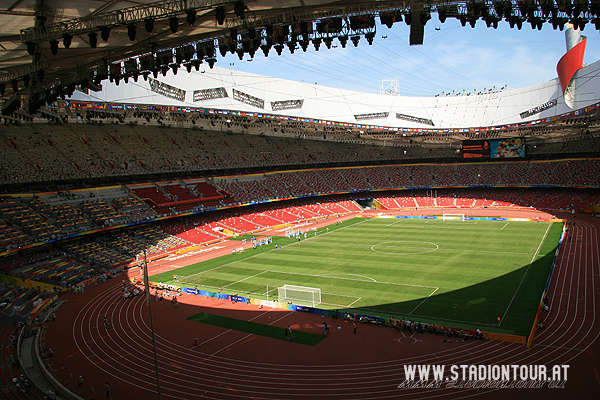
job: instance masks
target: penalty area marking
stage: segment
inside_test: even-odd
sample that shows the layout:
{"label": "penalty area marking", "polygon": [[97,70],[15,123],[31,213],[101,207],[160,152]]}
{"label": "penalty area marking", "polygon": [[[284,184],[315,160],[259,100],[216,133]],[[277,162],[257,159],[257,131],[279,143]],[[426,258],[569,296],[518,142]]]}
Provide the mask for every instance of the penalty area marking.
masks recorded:
{"label": "penalty area marking", "polygon": [[[389,242],[382,242],[371,246],[371,250],[378,253],[385,254],[390,254],[394,255],[399,254],[422,254],[432,252],[438,250],[439,246],[435,243],[423,241],[391,241]],[[411,246],[401,245],[388,245],[391,244],[395,244],[398,243],[404,243],[425,244],[428,246],[423,246],[415,245]],[[385,251],[377,250],[376,247],[381,247],[395,249],[399,249],[399,251]],[[421,251],[417,251],[411,252],[405,251],[405,249],[421,249]]]}
{"label": "penalty area marking", "polygon": [[318,276],[327,277],[332,277],[332,278],[336,276],[345,275],[356,276],[368,279],[374,282],[377,282],[377,280],[368,276],[361,275],[357,274],[341,273],[337,274],[322,274]]}
{"label": "penalty area marking", "polygon": [[[322,275],[306,274],[300,273],[269,270],[265,271],[266,272],[270,272],[284,274],[296,275],[314,277],[320,277],[330,279],[337,279],[354,281],[369,282],[373,282],[362,279],[355,279],[343,277],[327,276]],[[403,286],[417,287],[424,288],[439,289],[439,287],[430,286],[424,285],[420,285],[399,283],[380,281],[376,281],[373,283]]]}

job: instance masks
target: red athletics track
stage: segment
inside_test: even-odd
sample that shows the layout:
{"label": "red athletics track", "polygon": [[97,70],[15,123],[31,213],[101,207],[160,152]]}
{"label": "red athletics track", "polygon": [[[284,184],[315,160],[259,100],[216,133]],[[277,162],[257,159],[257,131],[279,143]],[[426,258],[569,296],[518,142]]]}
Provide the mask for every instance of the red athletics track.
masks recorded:
{"label": "red athletics track", "polygon": [[[429,334],[406,335],[388,328],[360,324],[355,335],[348,322],[307,314],[276,310],[190,295],[181,295],[179,308],[167,301],[153,302],[162,399],[322,399],[457,399],[461,398],[518,399],[543,398],[547,399],[592,398],[600,391],[600,340],[600,324],[596,323],[600,312],[600,253],[598,233],[599,221],[587,216],[565,217],[575,221],[561,250],[550,287],[551,310],[546,316],[546,328],[539,332],[530,350],[521,345],[490,341],[442,342],[443,337]],[[127,300],[121,300],[121,279],[114,279],[104,285],[87,287],[85,295],[65,294],[66,303],[57,314],[58,320],[47,324],[41,347],[55,351],[50,363],[57,378],[85,398],[105,398],[104,383],[110,381],[110,398],[133,400],[158,398],[152,353],[148,311],[142,296]],[[397,388],[405,379],[404,364],[430,364],[449,365],[466,364],[569,365],[565,389],[512,389],[452,388],[444,381],[438,388]],[[330,336],[314,347],[267,338],[188,321],[184,318],[202,311],[283,327],[291,325],[293,329],[319,333],[323,320],[331,325]],[[102,322],[105,315],[110,321],[111,329],[104,329]],[[84,377],[84,385],[78,389],[76,382],[79,375]],[[499,210],[482,210],[497,216]],[[503,210],[502,215],[518,216]],[[194,346],[194,338],[199,338],[199,346]]]}

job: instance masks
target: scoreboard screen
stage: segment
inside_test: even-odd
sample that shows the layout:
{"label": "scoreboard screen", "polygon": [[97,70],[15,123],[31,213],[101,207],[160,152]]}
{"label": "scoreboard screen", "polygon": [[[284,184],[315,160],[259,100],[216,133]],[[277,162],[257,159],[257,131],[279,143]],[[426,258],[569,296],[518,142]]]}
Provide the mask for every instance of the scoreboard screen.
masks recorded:
{"label": "scoreboard screen", "polygon": [[488,140],[474,140],[464,141],[462,145],[462,152],[463,158],[514,158],[525,157],[525,140],[522,138],[506,138],[508,139]]}

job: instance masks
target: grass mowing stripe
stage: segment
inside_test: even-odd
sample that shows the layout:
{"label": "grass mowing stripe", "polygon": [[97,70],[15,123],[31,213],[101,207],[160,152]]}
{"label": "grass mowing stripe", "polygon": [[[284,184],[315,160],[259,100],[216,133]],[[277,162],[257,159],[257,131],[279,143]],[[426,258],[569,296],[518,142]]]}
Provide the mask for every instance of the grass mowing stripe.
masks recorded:
{"label": "grass mowing stripe", "polygon": [[[186,318],[193,321],[207,324],[224,328],[276,339],[285,340],[285,328],[278,327],[246,321],[203,312]],[[290,341],[306,345],[314,346],[326,337],[322,335],[300,331],[293,331],[292,336]]]}

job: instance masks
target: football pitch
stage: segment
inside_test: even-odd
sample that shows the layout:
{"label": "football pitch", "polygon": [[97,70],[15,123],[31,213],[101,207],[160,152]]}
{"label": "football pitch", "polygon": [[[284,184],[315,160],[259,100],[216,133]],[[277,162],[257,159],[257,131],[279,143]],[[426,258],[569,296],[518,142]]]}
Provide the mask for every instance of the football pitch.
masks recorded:
{"label": "football pitch", "polygon": [[277,288],[286,284],[319,288],[321,292],[321,303],[316,307],[375,316],[398,318],[521,335],[528,336],[547,279],[562,230],[562,223],[533,222],[434,220],[383,218],[356,218],[339,224],[300,235],[300,239],[274,236],[271,244],[177,269],[178,281],[173,281],[173,272],[152,276],[152,280],[216,292],[220,288],[226,293],[261,299],[277,300]]}

